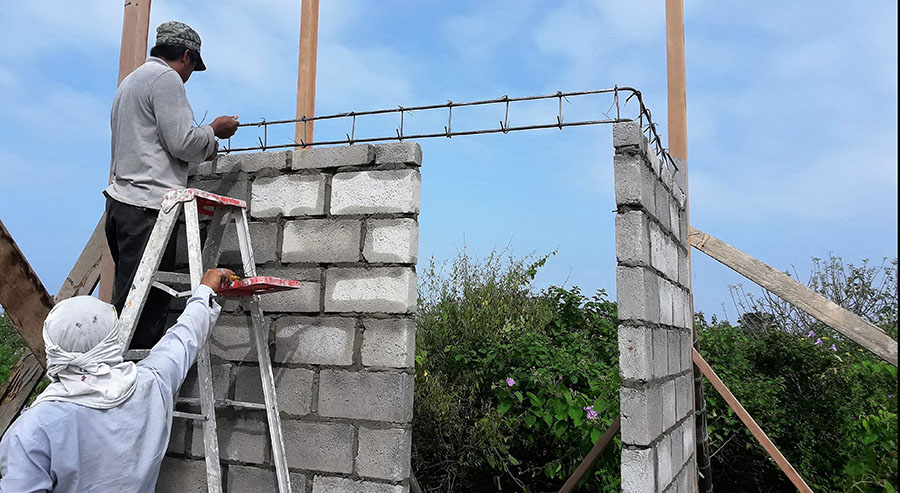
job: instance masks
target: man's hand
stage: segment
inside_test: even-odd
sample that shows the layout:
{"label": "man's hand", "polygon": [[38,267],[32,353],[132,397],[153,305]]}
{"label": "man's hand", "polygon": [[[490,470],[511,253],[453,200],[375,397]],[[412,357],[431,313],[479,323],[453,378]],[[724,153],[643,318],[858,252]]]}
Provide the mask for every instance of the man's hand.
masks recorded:
{"label": "man's hand", "polygon": [[208,269],[201,279],[201,284],[205,285],[216,291],[225,286],[229,282],[230,282],[235,275],[234,271],[224,268],[220,268],[216,269]]}
{"label": "man's hand", "polygon": [[210,123],[216,137],[222,139],[227,139],[234,135],[238,127],[239,122],[237,114],[233,116],[220,116],[218,117]]}

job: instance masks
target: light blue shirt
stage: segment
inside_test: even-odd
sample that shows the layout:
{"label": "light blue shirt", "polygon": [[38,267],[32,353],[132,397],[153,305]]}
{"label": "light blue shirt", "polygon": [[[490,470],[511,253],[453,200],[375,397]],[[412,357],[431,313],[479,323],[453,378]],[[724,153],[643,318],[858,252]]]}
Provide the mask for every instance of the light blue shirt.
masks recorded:
{"label": "light blue shirt", "polygon": [[0,441],[0,492],[11,493],[42,492],[101,493],[154,492],[159,471],[169,441],[175,396],[219,315],[220,307],[210,297],[214,291],[201,284],[189,300],[183,313],[146,358],[137,364],[138,377],[135,391],[127,401],[114,409],[100,410],[65,402],[45,401],[24,412]]}

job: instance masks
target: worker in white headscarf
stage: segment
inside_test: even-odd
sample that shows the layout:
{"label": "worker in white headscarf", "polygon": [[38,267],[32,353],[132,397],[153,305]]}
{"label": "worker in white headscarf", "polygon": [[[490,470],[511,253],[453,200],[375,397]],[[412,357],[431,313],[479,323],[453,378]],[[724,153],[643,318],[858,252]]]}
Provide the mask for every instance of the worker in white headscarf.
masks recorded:
{"label": "worker in white headscarf", "polygon": [[226,269],[208,270],[175,324],[152,349],[149,355],[137,364],[123,361],[124,349],[118,338],[114,306],[88,296],[75,297],[58,303],[47,316],[43,329],[51,384],[20,417],[0,440],[0,492],[153,492],[170,436],[175,396],[217,320],[220,310],[212,295],[234,273]]}

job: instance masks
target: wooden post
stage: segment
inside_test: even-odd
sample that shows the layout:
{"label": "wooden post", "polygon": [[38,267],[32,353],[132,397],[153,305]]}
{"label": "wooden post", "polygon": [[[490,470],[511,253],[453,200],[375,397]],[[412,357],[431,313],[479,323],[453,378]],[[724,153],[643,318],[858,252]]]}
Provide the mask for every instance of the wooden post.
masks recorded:
{"label": "wooden post", "polygon": [[[141,65],[146,60],[147,54],[151,0],[125,0],[118,80],[119,85],[125,77]],[[114,265],[104,235],[101,260],[99,298],[107,302],[111,302],[114,283]],[[113,172],[110,168],[109,183],[113,180]]]}
{"label": "wooden post", "polygon": [[[319,0],[302,0],[297,92],[297,119],[315,116],[315,95],[316,73],[318,16],[319,10]],[[295,127],[295,142],[300,143],[308,143],[313,141],[313,122],[298,122]]]}
{"label": "wooden post", "polygon": [[719,392],[734,412],[773,459],[799,491],[805,493],[812,493],[811,489],[751,416],[744,408],[704,359],[698,351],[693,350],[692,354],[694,363]]}

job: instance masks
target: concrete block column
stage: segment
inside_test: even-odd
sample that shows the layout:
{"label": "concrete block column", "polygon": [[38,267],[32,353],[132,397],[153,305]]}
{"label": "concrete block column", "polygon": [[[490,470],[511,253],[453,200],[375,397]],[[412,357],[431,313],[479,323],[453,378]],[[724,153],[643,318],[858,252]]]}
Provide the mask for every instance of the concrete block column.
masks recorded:
{"label": "concrete block column", "polygon": [[[628,492],[686,491],[681,485],[694,484],[692,431],[694,426],[691,378],[692,365],[689,353],[691,333],[690,286],[685,270],[687,254],[681,238],[685,227],[683,194],[673,178],[675,172],[667,158],[655,156],[637,122],[616,123],[613,130],[615,195],[617,206],[615,227],[617,264],[617,296],[619,321],[619,367],[622,382],[620,392],[622,451],[622,490]],[[686,430],[691,430],[690,439],[685,437]]]}

